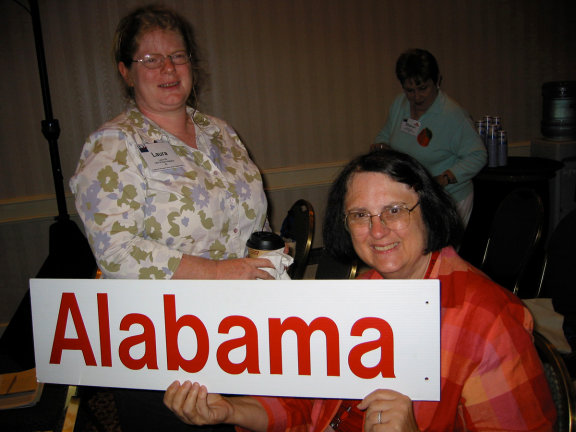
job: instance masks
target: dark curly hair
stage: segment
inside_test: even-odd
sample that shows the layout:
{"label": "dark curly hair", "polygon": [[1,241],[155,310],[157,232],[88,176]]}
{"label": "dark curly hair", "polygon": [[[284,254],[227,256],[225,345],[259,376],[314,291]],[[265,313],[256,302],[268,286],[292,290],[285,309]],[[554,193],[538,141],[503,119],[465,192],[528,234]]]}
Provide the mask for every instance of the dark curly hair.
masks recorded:
{"label": "dark curly hair", "polygon": [[[141,37],[148,32],[159,29],[173,31],[181,35],[191,59],[192,80],[193,86],[191,93],[188,97],[186,104],[194,108],[198,108],[199,98],[201,87],[205,79],[205,72],[200,65],[201,61],[193,27],[187,20],[173,10],[160,5],[149,5],[136,9],[120,20],[115,33],[113,45],[113,52],[116,65],[122,61],[128,70],[132,67],[134,55],[138,49]],[[134,99],[134,90],[124,82],[123,77],[119,74],[125,95],[130,99]]]}
{"label": "dark curly hair", "polygon": [[418,194],[422,216],[427,232],[427,239],[424,254],[441,249],[449,245],[456,246],[460,240],[463,233],[463,226],[453,200],[418,161],[406,154],[393,150],[379,150],[358,157],[348,163],[333,183],[329,193],[323,225],[323,235],[324,247],[329,254],[342,261],[347,261],[359,259],[353,247],[351,238],[345,224],[345,201],[351,179],[356,173],[365,172],[372,172],[385,174],[395,181],[406,184]]}
{"label": "dark curly hair", "polygon": [[403,86],[406,80],[412,79],[417,86],[431,78],[435,85],[440,85],[440,73],[438,64],[436,59],[430,52],[423,49],[411,49],[401,54],[396,63],[396,76]]}

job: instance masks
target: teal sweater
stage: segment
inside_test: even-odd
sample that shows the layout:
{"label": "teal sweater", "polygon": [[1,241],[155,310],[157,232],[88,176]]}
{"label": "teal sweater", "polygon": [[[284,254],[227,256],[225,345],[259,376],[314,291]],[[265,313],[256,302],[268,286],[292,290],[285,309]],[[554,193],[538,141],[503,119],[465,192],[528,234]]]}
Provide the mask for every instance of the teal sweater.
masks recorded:
{"label": "teal sweater", "polygon": [[453,100],[440,91],[435,101],[419,120],[421,124],[419,132],[427,128],[431,133],[430,141],[427,146],[420,145],[416,136],[401,130],[402,120],[410,118],[410,107],[409,102],[404,94],[400,94],[395,100],[391,106],[386,124],[376,137],[375,142],[389,144],[392,148],[410,155],[417,159],[428,169],[432,176],[436,176],[447,170],[451,170],[458,182],[446,186],[446,190],[457,202],[462,200],[473,192],[472,178],[486,165],[487,155],[485,147],[468,113]]}

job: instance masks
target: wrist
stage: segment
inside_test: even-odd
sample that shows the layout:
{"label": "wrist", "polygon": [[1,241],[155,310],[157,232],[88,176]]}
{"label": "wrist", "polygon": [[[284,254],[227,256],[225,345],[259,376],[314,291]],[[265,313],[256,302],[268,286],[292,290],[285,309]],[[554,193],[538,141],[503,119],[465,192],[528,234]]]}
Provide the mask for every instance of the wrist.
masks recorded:
{"label": "wrist", "polygon": [[250,396],[233,396],[226,398],[230,406],[230,410],[225,422],[225,423],[235,425],[256,432],[265,432],[268,428],[268,415],[266,409],[254,398]]}
{"label": "wrist", "polygon": [[457,181],[455,177],[451,172],[450,170],[446,170],[445,172],[441,174],[442,178],[446,185],[451,184],[457,183]]}

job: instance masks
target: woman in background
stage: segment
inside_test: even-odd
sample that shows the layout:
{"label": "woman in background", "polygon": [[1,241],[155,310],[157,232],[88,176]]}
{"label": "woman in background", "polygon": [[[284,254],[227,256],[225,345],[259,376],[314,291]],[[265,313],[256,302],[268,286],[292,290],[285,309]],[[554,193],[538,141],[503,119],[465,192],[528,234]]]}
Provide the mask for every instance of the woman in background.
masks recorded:
{"label": "woman in background", "polygon": [[413,49],[405,52],[398,58],[396,66],[396,75],[404,91],[394,101],[390,108],[385,126],[378,134],[372,147],[378,149],[388,147],[411,155],[423,164],[452,197],[455,201],[465,227],[468,223],[473,205],[473,189],[472,178],[486,165],[487,155],[485,147],[468,113],[453,100],[440,90],[441,78],[436,58],[430,52],[420,49]]}

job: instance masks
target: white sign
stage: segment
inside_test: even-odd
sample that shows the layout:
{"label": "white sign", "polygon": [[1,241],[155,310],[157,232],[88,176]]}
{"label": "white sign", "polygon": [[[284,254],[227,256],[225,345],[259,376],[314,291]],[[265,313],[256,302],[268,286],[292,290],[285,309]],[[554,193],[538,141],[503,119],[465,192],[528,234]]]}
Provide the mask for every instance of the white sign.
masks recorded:
{"label": "white sign", "polygon": [[359,280],[191,281],[34,279],[30,281],[37,377],[39,382],[163,390],[174,380],[199,382],[215,393],[360,399],[378,387],[400,391],[415,400],[440,400],[440,307],[439,280]]}

